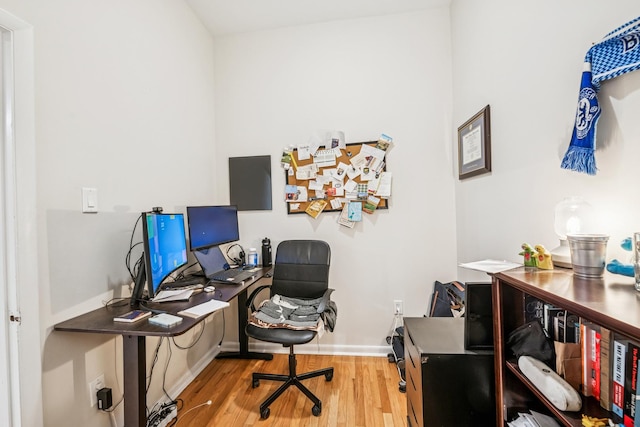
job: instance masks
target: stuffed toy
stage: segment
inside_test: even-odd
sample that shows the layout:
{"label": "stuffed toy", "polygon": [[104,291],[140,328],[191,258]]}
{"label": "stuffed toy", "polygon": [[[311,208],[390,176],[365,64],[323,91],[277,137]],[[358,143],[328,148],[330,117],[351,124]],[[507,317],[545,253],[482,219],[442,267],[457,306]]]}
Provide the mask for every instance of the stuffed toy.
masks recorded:
{"label": "stuffed toy", "polygon": [[537,267],[537,260],[534,249],[527,243],[524,243],[521,245],[522,251],[518,254],[524,257],[524,261],[523,263],[525,267]]}
{"label": "stuffed toy", "polygon": [[550,252],[546,250],[546,248],[542,245],[539,244],[534,246],[536,253],[537,263],[537,267],[541,269],[547,269],[551,270],[553,267],[552,258]]}

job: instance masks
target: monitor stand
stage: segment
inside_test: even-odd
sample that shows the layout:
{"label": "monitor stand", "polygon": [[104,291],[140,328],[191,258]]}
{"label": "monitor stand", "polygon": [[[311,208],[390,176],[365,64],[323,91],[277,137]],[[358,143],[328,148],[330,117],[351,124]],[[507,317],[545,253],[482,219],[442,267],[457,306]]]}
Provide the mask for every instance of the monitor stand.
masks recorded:
{"label": "monitor stand", "polygon": [[135,279],[134,286],[130,299],[130,306],[135,309],[140,308],[140,303],[143,298],[146,281],[146,274],[144,262],[141,262]]}

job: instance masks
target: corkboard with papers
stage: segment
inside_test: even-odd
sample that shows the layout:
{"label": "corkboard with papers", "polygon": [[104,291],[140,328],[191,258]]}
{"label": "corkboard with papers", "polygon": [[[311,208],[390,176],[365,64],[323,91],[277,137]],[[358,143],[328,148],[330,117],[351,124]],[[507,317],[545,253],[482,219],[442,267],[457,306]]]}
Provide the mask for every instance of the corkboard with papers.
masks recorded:
{"label": "corkboard with papers", "polygon": [[288,214],[306,213],[315,218],[326,212],[341,212],[352,220],[359,221],[362,212],[371,214],[378,209],[388,209],[388,201],[391,189],[391,175],[386,169],[386,153],[389,145],[382,141],[368,141],[370,142],[352,143],[347,144],[342,148],[337,147],[330,149],[321,148],[312,154],[302,146],[284,153],[282,161],[286,175],[285,196]]}

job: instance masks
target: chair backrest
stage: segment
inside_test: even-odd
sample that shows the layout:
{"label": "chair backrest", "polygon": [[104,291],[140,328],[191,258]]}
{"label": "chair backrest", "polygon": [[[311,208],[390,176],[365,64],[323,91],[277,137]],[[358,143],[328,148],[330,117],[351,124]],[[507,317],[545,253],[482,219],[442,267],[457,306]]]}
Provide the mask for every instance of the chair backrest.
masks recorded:
{"label": "chair backrest", "polygon": [[318,240],[289,240],[282,242],[277,246],[271,288],[271,296],[276,294],[296,298],[317,298],[322,296],[327,289],[330,263],[330,247],[326,242]]}

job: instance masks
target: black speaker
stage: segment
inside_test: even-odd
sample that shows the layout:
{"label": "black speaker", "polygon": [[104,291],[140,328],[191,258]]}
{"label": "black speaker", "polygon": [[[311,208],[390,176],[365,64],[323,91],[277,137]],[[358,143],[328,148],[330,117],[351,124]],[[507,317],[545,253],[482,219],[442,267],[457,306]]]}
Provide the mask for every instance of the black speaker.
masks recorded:
{"label": "black speaker", "polygon": [[491,350],[494,348],[493,343],[493,316],[492,293],[492,282],[466,282],[466,289],[465,318],[465,349],[470,350]]}

